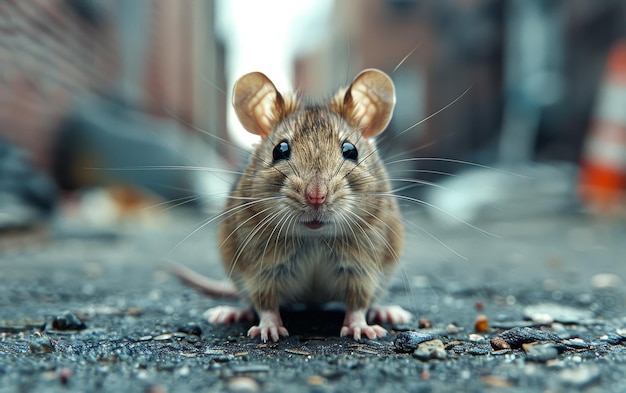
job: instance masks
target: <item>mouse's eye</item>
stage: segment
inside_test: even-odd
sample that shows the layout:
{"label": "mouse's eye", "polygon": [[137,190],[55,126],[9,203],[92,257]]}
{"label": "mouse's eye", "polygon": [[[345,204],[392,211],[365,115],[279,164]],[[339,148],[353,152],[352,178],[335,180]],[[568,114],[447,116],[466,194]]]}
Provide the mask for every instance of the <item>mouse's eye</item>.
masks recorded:
{"label": "mouse's eye", "polygon": [[273,158],[274,162],[276,162],[282,160],[287,160],[290,158],[291,150],[289,145],[287,141],[282,141],[275,146],[273,152]]}
{"label": "mouse's eye", "polygon": [[358,152],[356,148],[353,144],[348,142],[344,142],[342,146],[342,153],[344,158],[349,160],[356,161],[357,161],[358,157]]}

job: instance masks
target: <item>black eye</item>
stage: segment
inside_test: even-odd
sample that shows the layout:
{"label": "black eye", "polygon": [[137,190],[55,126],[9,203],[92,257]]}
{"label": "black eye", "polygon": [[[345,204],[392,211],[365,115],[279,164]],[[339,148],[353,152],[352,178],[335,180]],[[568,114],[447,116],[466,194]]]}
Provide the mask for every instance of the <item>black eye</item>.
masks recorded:
{"label": "black eye", "polygon": [[344,158],[348,160],[357,161],[358,157],[358,152],[355,146],[352,144],[348,142],[344,142],[342,146],[342,153]]}
{"label": "black eye", "polygon": [[273,158],[274,162],[276,162],[282,160],[287,160],[290,158],[291,150],[289,145],[287,141],[282,141],[276,145],[273,151]]}

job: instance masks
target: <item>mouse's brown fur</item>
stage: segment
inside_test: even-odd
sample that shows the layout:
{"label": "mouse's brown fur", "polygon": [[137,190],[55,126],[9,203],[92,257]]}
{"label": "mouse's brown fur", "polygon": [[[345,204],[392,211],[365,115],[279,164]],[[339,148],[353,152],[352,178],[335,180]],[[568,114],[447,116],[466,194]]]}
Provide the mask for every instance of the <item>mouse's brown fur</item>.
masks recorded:
{"label": "mouse's brown fur", "polygon": [[[250,336],[260,335],[265,340],[287,334],[279,315],[278,306],[299,302],[319,304],[330,301],[344,301],[348,309],[341,334],[352,334],[358,339],[362,333],[371,338],[385,333],[383,328],[366,324],[364,314],[385,288],[389,276],[398,261],[403,241],[403,227],[397,203],[391,193],[388,177],[371,138],[382,132],[389,122],[395,101],[393,84],[385,74],[376,70],[366,70],[356,77],[351,86],[340,92],[327,104],[312,106],[306,105],[294,96],[282,96],[262,73],[244,75],[235,86],[233,104],[243,126],[249,131],[263,137],[251,157],[249,164],[228,200],[225,217],[219,228],[222,259],[227,272],[245,300],[251,304],[260,316],[260,323],[249,331]],[[346,142],[355,147],[359,158],[342,153]],[[288,149],[288,156],[276,155],[278,148]],[[401,321],[409,317],[407,312],[394,318]]]}

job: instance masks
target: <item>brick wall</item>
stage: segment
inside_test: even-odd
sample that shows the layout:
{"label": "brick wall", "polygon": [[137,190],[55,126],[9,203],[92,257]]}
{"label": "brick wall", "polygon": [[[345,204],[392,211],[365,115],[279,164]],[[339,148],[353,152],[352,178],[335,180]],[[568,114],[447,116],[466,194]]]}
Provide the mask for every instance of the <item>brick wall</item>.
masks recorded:
{"label": "brick wall", "polygon": [[47,168],[53,130],[61,117],[67,112],[73,96],[90,91],[95,92],[106,90],[116,78],[117,62],[116,36],[104,9],[95,1],[48,0],[40,1],[5,0],[0,3],[0,136],[25,148],[38,166]]}

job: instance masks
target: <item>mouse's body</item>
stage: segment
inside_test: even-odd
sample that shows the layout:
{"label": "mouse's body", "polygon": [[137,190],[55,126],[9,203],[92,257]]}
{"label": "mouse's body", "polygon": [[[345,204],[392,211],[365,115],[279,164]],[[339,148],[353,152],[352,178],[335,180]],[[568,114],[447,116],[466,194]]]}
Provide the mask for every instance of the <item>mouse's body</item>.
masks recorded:
{"label": "mouse's body", "polygon": [[[279,306],[297,303],[320,304],[332,301],[343,301],[347,308],[341,335],[352,335],[358,339],[363,334],[371,338],[385,334],[384,328],[366,323],[366,312],[385,289],[389,276],[397,264],[403,241],[403,227],[396,201],[392,195],[387,174],[371,139],[385,129],[390,119],[395,101],[393,84],[387,75],[377,70],[366,70],[357,76],[351,86],[337,94],[328,104],[307,106],[293,96],[283,97],[262,73],[251,73],[240,78],[234,89],[233,104],[240,121],[247,130],[261,136],[247,167],[230,195],[219,230],[221,255],[226,271],[244,299],[255,309],[260,319],[259,325],[251,328],[248,335],[276,339],[288,333],[280,318]],[[397,306],[375,313],[382,321],[405,322],[411,315]],[[209,312],[209,319],[215,321],[235,320],[249,314],[228,308],[218,308]]]}

